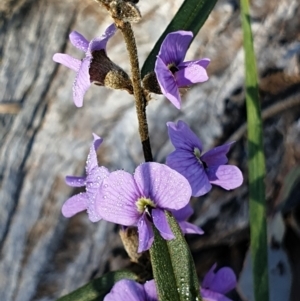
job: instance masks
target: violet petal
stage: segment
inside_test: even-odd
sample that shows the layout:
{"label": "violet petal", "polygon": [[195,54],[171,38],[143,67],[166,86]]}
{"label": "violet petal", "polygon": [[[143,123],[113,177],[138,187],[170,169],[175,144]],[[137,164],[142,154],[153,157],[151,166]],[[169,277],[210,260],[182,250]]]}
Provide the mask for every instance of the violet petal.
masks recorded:
{"label": "violet petal", "polygon": [[170,168],[166,165],[153,162],[149,162],[140,165],[136,168],[134,176],[136,183],[139,188],[140,192],[146,197],[151,199],[157,206],[159,208],[163,209],[178,210],[182,208],[188,204],[191,196],[191,188],[187,180],[181,175],[175,171]]}
{"label": "violet petal", "polygon": [[71,42],[76,48],[85,52],[87,51],[89,44],[89,43],[85,38],[85,37],[76,31],[74,31],[69,34],[69,38]]}
{"label": "violet petal", "polygon": [[159,85],[160,85],[161,91],[167,99],[169,99],[172,103],[177,109],[180,109],[181,105],[181,99],[177,85],[176,81],[175,81],[174,77],[167,67],[161,59],[162,58],[158,57],[157,58],[155,65],[155,71]]}
{"label": "violet petal", "polygon": [[139,240],[138,253],[140,253],[150,249],[151,246],[154,240],[154,235],[151,223],[149,221],[146,215],[146,213],[144,213],[139,220],[137,224],[138,230]]}
{"label": "violet petal", "polygon": [[103,139],[95,134],[93,132],[93,142],[90,148],[86,163],[86,172],[88,175],[90,171],[94,168],[98,166],[97,156],[96,152],[97,150],[100,146],[103,141]]}
{"label": "violet petal", "polygon": [[75,58],[67,54],[59,53],[55,53],[57,54],[54,54],[52,59],[56,62],[61,64],[77,72],[79,69],[81,65],[81,60]]}
{"label": "violet petal", "polygon": [[199,83],[204,82],[208,80],[208,76],[205,68],[196,64],[191,64],[185,68],[180,70],[175,73],[175,77],[178,87],[187,87],[192,85],[196,83]]}
{"label": "violet petal", "polygon": [[73,100],[76,106],[78,107],[82,107],[83,103],[83,99],[86,92],[90,86],[91,85],[89,73],[89,69],[91,58],[87,57],[82,60],[82,63],[80,68],[76,76],[75,80],[73,84]]}
{"label": "violet petal", "polygon": [[167,221],[167,219],[163,210],[159,209],[152,209],[152,214],[153,222],[155,226],[158,230],[159,231],[161,236],[166,240],[170,240],[175,238],[175,237]]}
{"label": "violet petal", "polygon": [[64,217],[65,216],[67,218],[71,217],[78,213],[87,209],[87,197],[86,193],[80,193],[78,194],[73,196],[66,201],[63,205],[61,210]]}
{"label": "violet petal", "polygon": [[102,184],[101,193],[95,204],[97,212],[101,215],[103,219],[108,221],[122,225],[127,226],[135,225],[139,219],[140,215],[137,210],[136,203],[138,199],[141,195],[139,194],[138,189],[134,180],[133,176],[125,171],[120,170],[111,173],[108,177],[103,180]]}
{"label": "violet petal", "polygon": [[189,151],[193,153],[195,147],[198,148],[201,153],[202,149],[202,144],[198,137],[195,134],[184,121],[178,120],[177,124],[172,122],[167,122],[168,132],[169,137],[172,143],[176,149],[178,148]]}
{"label": "violet petal", "polygon": [[204,154],[200,157],[201,161],[204,161],[208,167],[211,166],[225,165],[228,161],[227,154],[229,152],[230,148],[235,142],[230,142],[232,143],[228,143],[221,146],[216,147],[210,150]]}
{"label": "violet petal", "polygon": [[188,151],[178,149],[173,152],[168,156],[166,160],[166,164],[184,176],[188,181],[192,189],[192,196],[200,196],[205,194],[211,190],[211,185],[204,169],[202,165],[195,156],[191,155],[187,157]]}
{"label": "violet petal", "polygon": [[236,188],[240,186],[243,182],[243,176],[239,168],[235,166],[231,165],[222,165],[218,166],[212,166],[207,169],[206,172],[209,180],[211,184],[217,185],[227,190],[235,189]]}
{"label": "violet petal", "polygon": [[68,186],[75,187],[82,187],[86,185],[86,177],[82,176],[66,176],[65,179],[65,181]]}
{"label": "violet petal", "polygon": [[186,221],[182,221],[178,223],[181,229],[184,234],[197,234],[201,235],[204,234],[204,231],[199,227],[193,224]]}
{"label": "violet petal", "polygon": [[235,274],[231,268],[227,267],[222,268],[216,272],[213,280],[209,287],[210,290],[223,294],[227,293],[236,287],[237,283],[236,275]]}
{"label": "violet petal", "polygon": [[208,66],[210,62],[210,59],[206,58],[202,58],[204,59],[190,61],[186,61],[181,63],[177,66],[179,69],[180,70],[187,67],[191,64],[196,64],[200,66],[201,66],[206,69]]}
{"label": "violet petal", "polygon": [[215,263],[206,274],[202,282],[202,286],[203,288],[207,288],[209,289],[214,279],[215,275],[214,270],[216,269],[217,265],[216,263]]}
{"label": "violet petal", "polygon": [[115,284],[109,293],[104,297],[103,301],[125,301],[123,300],[130,301],[145,301],[146,299],[145,293],[143,285],[142,285],[138,283],[133,280],[126,279],[122,279],[116,283]]}
{"label": "violet petal", "polygon": [[162,59],[165,64],[167,65],[172,63],[176,65],[180,64],[184,59],[185,55],[193,37],[193,33],[189,31],[176,31],[178,32],[173,32],[168,34],[162,43],[161,46],[158,56]]}
{"label": "violet petal", "polygon": [[146,281],[144,285],[144,289],[146,294],[147,299],[145,300],[150,301],[156,301],[158,300],[157,289],[156,291],[155,281],[153,280],[149,280],[151,281]]}
{"label": "violet petal", "polygon": [[204,301],[233,301],[222,294],[206,289],[201,288],[201,293],[203,300]]}
{"label": "violet petal", "polygon": [[178,222],[187,220],[194,212],[194,211],[190,204],[187,204],[186,206],[179,210],[173,210],[172,213],[174,217],[175,217]]}
{"label": "violet petal", "polygon": [[92,40],[91,41],[88,48],[88,53],[92,53],[93,51],[98,50],[106,49],[106,46],[108,41],[115,33],[117,29],[114,23],[109,26],[101,37],[95,38]]}

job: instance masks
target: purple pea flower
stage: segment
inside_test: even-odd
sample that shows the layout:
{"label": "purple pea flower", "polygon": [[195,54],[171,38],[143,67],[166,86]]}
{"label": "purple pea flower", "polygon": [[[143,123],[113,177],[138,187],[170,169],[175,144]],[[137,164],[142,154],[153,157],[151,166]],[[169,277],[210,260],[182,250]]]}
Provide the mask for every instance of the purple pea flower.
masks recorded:
{"label": "purple pea flower", "polygon": [[222,268],[215,273],[214,272],[216,267],[215,263],[205,276],[202,284],[201,291],[202,296],[204,301],[233,301],[224,295],[236,287],[237,281],[235,274],[231,268],[227,267]]}
{"label": "purple pea flower", "polygon": [[148,281],[143,285],[136,282],[128,279],[124,279],[117,282],[113,287],[110,292],[105,297],[103,301],[125,301],[123,300],[130,301],[158,301],[158,299],[155,285],[154,280]]}
{"label": "purple pea flower", "polygon": [[86,163],[86,177],[67,176],[65,180],[68,185],[72,187],[81,187],[86,186],[86,192],[80,193],[71,197],[63,204],[62,209],[62,214],[68,218],[82,211],[87,210],[89,218],[92,222],[100,221],[101,217],[95,210],[95,200],[99,192],[99,190],[103,180],[109,175],[109,171],[104,167],[99,167],[97,161],[97,157],[96,152],[103,140],[95,134],[93,134],[94,139],[89,152]]}
{"label": "purple pea flower", "polygon": [[168,122],[167,124],[169,137],[176,150],[166,157],[166,164],[184,176],[189,182],[192,188],[192,196],[200,196],[205,194],[211,190],[211,184],[215,184],[227,190],[233,189],[239,187],[243,181],[243,177],[241,171],[236,166],[230,165],[225,165],[228,161],[226,154],[227,154],[231,147],[232,143],[225,144],[214,148],[207,152],[201,155],[202,149],[202,143],[184,121],[178,121],[178,123]]}
{"label": "purple pea flower", "polygon": [[173,104],[179,110],[181,106],[181,99],[178,88],[182,87],[186,87],[196,83],[204,82],[208,80],[206,69],[210,61],[207,57],[200,60],[189,61],[183,62],[185,56],[193,37],[193,33],[189,31],[179,31],[168,34],[162,43],[155,65],[155,69],[154,69],[161,91]]}
{"label": "purple pea flower", "polygon": [[179,210],[171,211],[173,215],[176,219],[184,235],[185,234],[197,234],[201,235],[205,233],[204,232],[202,229],[195,225],[186,221],[193,213],[194,211],[189,203],[186,206]]}
{"label": "purple pea flower", "polygon": [[159,163],[152,162],[139,165],[136,169],[134,175],[121,170],[113,172],[103,181],[101,192],[101,197],[96,202],[96,208],[103,219],[115,223],[125,226],[137,226],[138,230],[139,240],[138,253],[149,249],[153,243],[154,237],[152,226],[152,222],[165,240],[170,240],[175,238],[167,221],[164,210],[180,210],[188,204],[191,196],[191,188],[187,180],[181,175],[167,166]]}
{"label": "purple pea flower", "polygon": [[[77,107],[82,107],[83,103],[83,97],[93,81],[100,85],[103,85],[103,79],[105,74],[111,67],[107,60],[106,51],[106,45],[108,41],[116,32],[116,26],[113,24],[108,27],[103,35],[88,42],[81,34],[75,31],[71,32],[69,36],[70,41],[76,48],[85,52],[85,57],[81,60],[74,58],[67,54],[58,53],[54,54],[53,59],[56,62],[62,64],[76,72],[76,76],[73,85],[73,98],[74,102]],[[98,70],[95,70],[90,68],[93,60]],[[99,72],[104,73],[100,75],[101,79],[99,81]],[[102,60],[102,66],[97,66]]]}

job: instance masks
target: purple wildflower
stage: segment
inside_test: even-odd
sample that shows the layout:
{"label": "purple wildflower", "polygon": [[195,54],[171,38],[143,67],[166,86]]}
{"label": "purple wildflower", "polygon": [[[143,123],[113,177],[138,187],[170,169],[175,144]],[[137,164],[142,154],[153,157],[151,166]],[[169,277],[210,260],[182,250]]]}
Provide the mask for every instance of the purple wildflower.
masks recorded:
{"label": "purple wildflower", "polygon": [[187,205],[191,196],[191,188],[187,180],[181,175],[167,166],[159,163],[152,162],[139,165],[136,169],[134,175],[121,170],[113,172],[103,182],[101,194],[101,198],[96,203],[96,207],[102,214],[103,219],[125,226],[138,226],[139,243],[138,252],[146,251],[151,247],[154,237],[152,226],[152,222],[165,240],[172,240],[174,236],[167,221],[164,210],[179,210]]}
{"label": "purple wildflower", "polygon": [[197,234],[201,235],[205,232],[202,229],[195,225],[186,221],[193,213],[194,211],[190,205],[191,204],[187,204],[186,206],[179,210],[175,211],[171,211],[173,215],[176,219],[181,229],[184,234]]}
{"label": "purple wildflower", "polygon": [[227,190],[233,189],[239,187],[243,181],[243,177],[241,171],[236,166],[230,165],[225,165],[228,161],[226,154],[227,154],[231,147],[232,143],[225,144],[221,146],[214,148],[207,152],[201,155],[202,150],[202,146],[201,142],[192,130],[188,126],[184,121],[178,121],[178,123],[168,122],[167,124],[169,137],[176,150],[166,157],[166,164],[184,176],[189,182],[192,188],[192,196],[200,196],[205,194],[211,190],[211,184],[215,184]]}
{"label": "purple wildflower", "polygon": [[235,274],[231,268],[227,267],[222,268],[215,273],[214,272],[216,267],[215,263],[205,276],[202,284],[201,291],[202,296],[204,301],[233,301],[225,296],[224,295],[236,287],[237,281]]}
{"label": "purple wildflower", "polygon": [[81,187],[86,186],[86,192],[80,193],[71,197],[63,204],[62,211],[63,215],[68,218],[82,211],[87,210],[89,218],[92,222],[100,221],[101,217],[95,210],[95,200],[99,192],[100,187],[104,178],[105,178],[109,175],[109,171],[104,167],[99,167],[97,161],[97,157],[96,152],[103,140],[95,134],[93,134],[94,139],[92,144],[90,150],[86,163],[86,177],[66,176],[66,182],[69,186],[74,187]]}
{"label": "purple wildflower", "polygon": [[[90,86],[92,82],[97,82],[94,75],[95,71],[90,70],[90,65],[94,58],[99,60],[103,59],[106,54],[106,45],[108,41],[116,32],[116,28],[114,24],[111,24],[106,30],[104,34],[100,37],[94,39],[89,42],[79,33],[75,31],[71,32],[69,36],[70,41],[76,48],[85,52],[85,57],[81,60],[74,58],[67,54],[58,53],[54,54],[53,59],[55,62],[60,63],[76,72],[76,76],[73,85],[73,98],[74,102],[77,107],[82,107],[83,103],[83,98],[86,92]],[[93,52],[94,54],[96,50],[98,55],[93,57]],[[98,72],[102,72],[98,67]]]}
{"label": "purple wildflower", "polygon": [[131,301],[158,301],[158,299],[155,285],[154,280],[148,281],[143,285],[136,282],[128,279],[124,279],[117,282],[113,287],[110,292],[105,297],[103,301],[124,301],[122,300]]}
{"label": "purple wildflower", "polygon": [[193,33],[189,31],[179,31],[168,34],[161,45],[160,51],[157,57],[154,70],[156,74],[159,85],[160,85],[161,91],[173,104],[176,108],[180,109],[181,105],[181,99],[178,88],[182,87],[186,87],[196,83],[208,81],[208,76],[206,70],[210,60],[206,58],[199,60],[189,61],[183,62],[185,56],[193,37]]}

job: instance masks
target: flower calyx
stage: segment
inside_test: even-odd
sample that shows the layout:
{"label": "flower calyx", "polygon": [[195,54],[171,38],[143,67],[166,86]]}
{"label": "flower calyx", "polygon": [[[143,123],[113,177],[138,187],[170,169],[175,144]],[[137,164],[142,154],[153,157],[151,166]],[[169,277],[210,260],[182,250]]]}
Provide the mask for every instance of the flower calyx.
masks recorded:
{"label": "flower calyx", "polygon": [[118,89],[127,90],[129,94],[133,94],[132,83],[128,75],[125,71],[110,60],[106,54],[105,50],[101,49],[102,50],[96,50],[92,52],[92,58],[89,69],[90,81],[97,85],[106,87],[114,89]]}

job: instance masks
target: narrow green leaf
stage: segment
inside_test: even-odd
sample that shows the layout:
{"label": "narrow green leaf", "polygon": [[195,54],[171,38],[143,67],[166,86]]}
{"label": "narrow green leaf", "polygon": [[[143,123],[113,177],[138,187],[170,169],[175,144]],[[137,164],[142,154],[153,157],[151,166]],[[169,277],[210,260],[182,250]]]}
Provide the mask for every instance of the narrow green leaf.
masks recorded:
{"label": "narrow green leaf", "polygon": [[265,180],[265,160],[263,146],[263,138],[261,113],[258,89],[258,80],[252,34],[250,20],[248,0],[241,0],[241,16],[243,31],[244,42],[245,60],[246,92],[247,121],[248,133],[248,147],[249,157],[248,161],[249,177],[249,199],[251,243],[251,250],[253,263],[254,291],[255,301],[269,301],[268,276],[268,262],[267,233],[266,212],[265,189],[264,178]]}
{"label": "narrow green leaf", "polygon": [[102,301],[107,293],[109,292],[115,283],[122,279],[128,279],[137,280],[137,276],[133,273],[129,271],[117,271],[113,272],[110,272],[106,274],[99,278],[93,280],[87,284],[69,294],[62,297],[57,300],[58,301]]}
{"label": "narrow green leaf", "polygon": [[142,78],[148,73],[154,70],[154,64],[162,42],[167,34],[171,32],[179,30],[183,30],[192,31],[195,37],[198,32],[203,25],[218,0],[185,0],[184,2],[170,23],[157,42],[147,58],[141,70]]}
{"label": "narrow green leaf", "polygon": [[198,301],[202,300],[200,296],[199,285],[197,276],[192,256],[191,255],[190,250],[174,217],[170,213],[166,212],[168,222],[176,239],[168,241],[163,239],[154,227],[155,237],[154,242],[150,250],[151,261],[155,280],[158,292],[159,300],[164,301]]}

